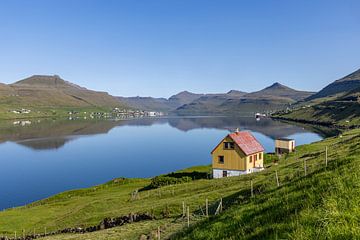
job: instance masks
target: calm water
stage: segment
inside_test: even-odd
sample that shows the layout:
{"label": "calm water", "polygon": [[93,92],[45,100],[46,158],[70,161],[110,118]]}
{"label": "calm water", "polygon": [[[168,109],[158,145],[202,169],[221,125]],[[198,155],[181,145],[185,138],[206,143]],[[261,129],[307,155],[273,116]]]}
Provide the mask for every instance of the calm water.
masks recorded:
{"label": "calm water", "polygon": [[274,138],[285,137],[295,138],[298,145],[313,142],[322,139],[321,134],[308,129],[263,118],[259,123],[252,118],[195,117],[184,118],[140,119],[121,121],[95,121],[77,120],[73,121],[57,120],[46,120],[27,122],[3,123],[0,128],[0,160],[1,164],[0,185],[0,209],[22,205],[66,190],[87,187],[105,182],[117,177],[149,177],[177,170],[196,165],[210,164],[211,160],[210,152],[225,135],[238,127],[242,130],[251,130],[268,152],[274,151]]}

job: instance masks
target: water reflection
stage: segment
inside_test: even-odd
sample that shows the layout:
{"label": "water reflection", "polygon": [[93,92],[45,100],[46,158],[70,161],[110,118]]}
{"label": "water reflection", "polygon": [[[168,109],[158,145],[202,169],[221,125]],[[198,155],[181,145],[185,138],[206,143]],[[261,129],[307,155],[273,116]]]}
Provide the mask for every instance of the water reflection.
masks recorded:
{"label": "water reflection", "polygon": [[249,117],[173,117],[169,118],[146,118],[123,120],[87,120],[79,119],[73,120],[49,119],[45,119],[34,121],[28,121],[28,120],[12,122],[3,122],[0,128],[0,144],[9,141],[37,150],[58,149],[62,147],[71,140],[88,135],[105,134],[115,127],[128,126],[149,126],[161,124],[166,124],[181,131],[187,132],[196,129],[216,129],[232,131],[237,128],[244,130],[248,130],[260,133],[272,139],[291,136],[291,135],[309,132],[315,132],[323,137],[334,134],[333,130],[325,129],[319,129],[295,125],[273,120],[269,118],[264,118],[259,121]]}

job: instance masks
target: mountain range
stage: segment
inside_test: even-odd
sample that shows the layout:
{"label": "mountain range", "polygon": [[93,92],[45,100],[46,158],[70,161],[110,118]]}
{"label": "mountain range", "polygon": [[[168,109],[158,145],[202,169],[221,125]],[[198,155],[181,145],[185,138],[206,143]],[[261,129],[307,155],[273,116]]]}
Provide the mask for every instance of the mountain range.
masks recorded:
{"label": "mountain range", "polygon": [[193,101],[204,95],[205,94],[197,94],[186,91],[181,92],[168,98],[169,99],[164,98],[142,97],[136,96],[138,97],[118,97],[119,100],[124,103],[133,108],[137,109],[153,111],[158,111],[169,112],[185,104],[191,103]]}
{"label": "mountain range", "polygon": [[275,111],[283,108],[298,101],[306,98],[313,94],[312,92],[300,91],[290,88],[279,83],[274,83],[274,84],[259,91],[251,93],[239,92],[235,94],[231,91],[225,94],[211,95],[203,96],[189,104],[182,106],[175,110],[176,113],[182,115],[191,115],[196,114],[209,115],[213,114],[220,115],[236,115],[246,113],[260,112]]}
{"label": "mountain range", "polygon": [[181,92],[168,98],[136,97],[115,97],[105,92],[93,91],[64,80],[58,76],[36,75],[16,82],[12,84],[4,84],[0,83],[0,113],[8,112],[15,108],[47,108],[51,109],[62,108],[102,108],[110,109],[116,107],[138,109],[150,111],[160,111],[176,115],[237,115],[246,113],[263,112],[273,112],[295,106],[300,102],[300,106],[320,104],[316,108],[328,109],[333,105],[345,102],[349,103],[358,101],[360,94],[360,69],[330,84],[317,93],[297,90],[291,88],[277,82],[261,90],[249,93],[237,90],[231,90],[225,93],[211,94],[207,94],[203,93],[199,94],[186,91]]}
{"label": "mountain range", "polygon": [[227,93],[211,94],[197,94],[184,91],[172,96],[168,99],[162,98],[140,97],[129,97],[131,98],[117,97],[129,106],[135,108],[157,111],[164,111],[171,114],[184,115],[229,115],[238,114],[246,112],[263,111],[272,111],[284,108],[284,107],[297,101],[302,100],[312,95],[312,92],[300,91],[290,88],[279,83],[274,83],[274,84],[259,91],[250,93],[236,90],[231,90]]}

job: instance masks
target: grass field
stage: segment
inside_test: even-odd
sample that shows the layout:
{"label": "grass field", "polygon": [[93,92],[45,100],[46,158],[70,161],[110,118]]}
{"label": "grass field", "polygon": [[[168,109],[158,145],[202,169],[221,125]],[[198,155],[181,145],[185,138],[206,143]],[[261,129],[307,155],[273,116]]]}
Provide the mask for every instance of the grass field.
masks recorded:
{"label": "grass field", "polygon": [[[155,221],[134,223],[111,229],[85,234],[70,234],[48,237],[48,239],[139,239],[142,234],[150,234],[160,226],[166,226],[163,237],[179,239],[348,239],[360,238],[360,220],[360,172],[356,171],[360,166],[360,128],[346,132],[340,137],[334,137],[315,143],[297,147],[296,152],[280,159],[276,164],[269,162],[265,171],[259,173],[222,179],[202,179],[156,189],[140,191],[136,199],[131,198],[132,191],[142,189],[150,184],[150,179],[116,179],[108,183],[90,188],[65,192],[29,205],[0,212],[0,235],[14,236],[15,231],[20,234],[23,230],[27,233],[37,232],[52,231],[69,227],[84,227],[98,224],[103,218],[127,215],[132,212],[137,213],[147,212],[157,216]],[[207,197],[210,204],[210,216],[214,213],[222,197],[224,211],[216,216],[212,216],[208,219],[202,215]],[[184,220],[180,217],[182,213],[182,202],[189,206],[192,223],[190,229],[186,229]],[[209,166],[190,169],[184,171],[209,171]],[[325,149],[326,145],[329,151],[327,168],[325,164]],[[276,172],[281,185],[277,187]],[[253,198],[251,194],[251,180],[253,184]]]}

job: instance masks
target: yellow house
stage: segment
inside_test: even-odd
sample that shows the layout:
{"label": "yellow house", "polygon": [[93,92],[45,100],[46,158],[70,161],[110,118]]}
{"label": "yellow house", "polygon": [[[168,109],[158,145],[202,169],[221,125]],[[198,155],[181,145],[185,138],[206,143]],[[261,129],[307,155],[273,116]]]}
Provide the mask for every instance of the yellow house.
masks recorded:
{"label": "yellow house", "polygon": [[275,153],[280,155],[285,153],[289,153],[295,151],[295,140],[293,139],[284,138],[280,138],[275,140]]}
{"label": "yellow house", "polygon": [[237,131],[227,135],[214,149],[211,153],[212,159],[213,178],[218,178],[232,176],[237,176],[263,170],[264,148],[249,131]]}

